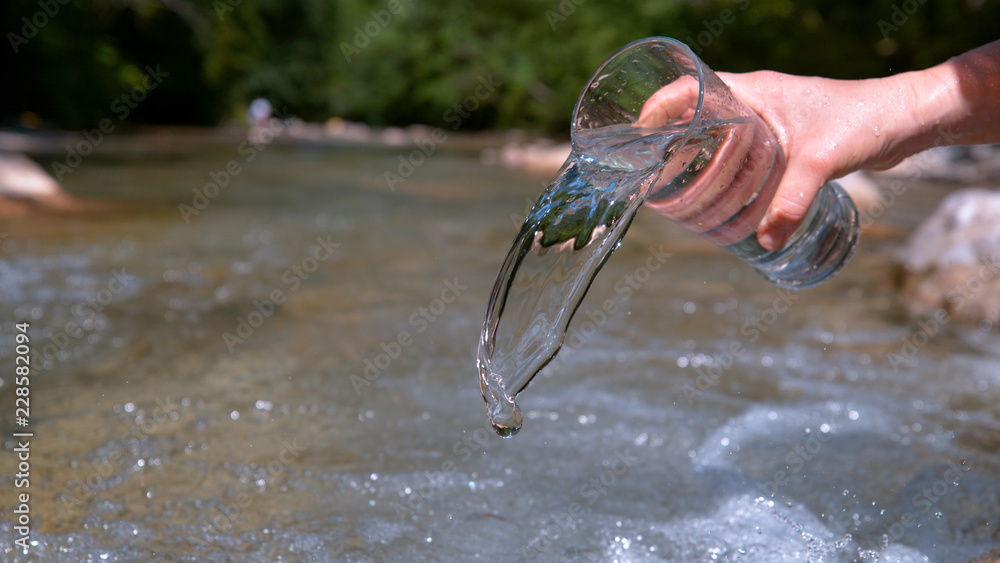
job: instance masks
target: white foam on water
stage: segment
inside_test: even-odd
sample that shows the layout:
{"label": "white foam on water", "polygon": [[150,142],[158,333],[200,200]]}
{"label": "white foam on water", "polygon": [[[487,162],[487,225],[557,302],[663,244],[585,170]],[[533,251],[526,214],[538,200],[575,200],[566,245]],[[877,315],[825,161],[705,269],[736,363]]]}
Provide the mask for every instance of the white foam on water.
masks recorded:
{"label": "white foam on water", "polygon": [[[745,455],[771,456],[775,448],[780,449],[782,444],[796,445],[800,442],[816,441],[822,445],[834,439],[838,434],[868,432],[878,433],[891,426],[893,419],[880,409],[850,403],[845,405],[838,402],[830,401],[821,403],[794,405],[780,405],[756,404],[740,415],[732,418],[707,436],[697,451],[696,459],[699,466],[735,469],[733,454],[742,450]],[[762,444],[766,447],[765,452],[759,449]]]}

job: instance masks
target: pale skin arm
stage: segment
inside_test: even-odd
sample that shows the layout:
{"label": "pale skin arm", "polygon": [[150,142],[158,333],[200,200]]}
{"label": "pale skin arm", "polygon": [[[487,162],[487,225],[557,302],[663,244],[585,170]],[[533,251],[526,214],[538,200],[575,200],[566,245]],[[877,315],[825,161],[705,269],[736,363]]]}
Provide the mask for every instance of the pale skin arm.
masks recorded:
{"label": "pale skin arm", "polygon": [[[797,227],[818,191],[828,181],[859,169],[887,169],[908,156],[934,146],[1000,143],[1000,41],[996,41],[925,70],[866,80],[837,80],[815,77],[803,77],[764,71],[742,74],[718,73],[734,94],[763,117],[776,133],[788,159],[787,168],[774,198],[758,228],[758,241],[767,250],[777,249]],[[670,100],[655,95],[647,102],[637,123],[649,124],[671,114]]]}

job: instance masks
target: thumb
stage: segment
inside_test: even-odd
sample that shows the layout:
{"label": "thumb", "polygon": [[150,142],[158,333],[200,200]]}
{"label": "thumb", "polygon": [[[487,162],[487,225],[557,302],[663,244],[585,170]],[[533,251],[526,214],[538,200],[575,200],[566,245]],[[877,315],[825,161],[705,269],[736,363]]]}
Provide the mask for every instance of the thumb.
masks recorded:
{"label": "thumb", "polygon": [[781,247],[802,222],[813,200],[825,182],[821,174],[811,170],[789,165],[784,174],[773,198],[757,230],[758,243],[769,252]]}
{"label": "thumb", "polygon": [[699,97],[699,84],[695,78],[685,75],[662,87],[645,101],[633,126],[640,127],[657,127],[675,119],[692,116]]}

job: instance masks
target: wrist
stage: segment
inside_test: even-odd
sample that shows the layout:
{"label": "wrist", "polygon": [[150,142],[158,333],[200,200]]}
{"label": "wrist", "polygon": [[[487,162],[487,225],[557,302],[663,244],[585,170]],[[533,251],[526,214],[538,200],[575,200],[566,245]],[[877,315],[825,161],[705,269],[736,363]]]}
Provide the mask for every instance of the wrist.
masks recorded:
{"label": "wrist", "polygon": [[895,108],[891,123],[888,141],[893,162],[933,147],[956,144],[961,134],[957,129],[966,111],[961,99],[958,79],[953,69],[946,63],[925,70],[902,73],[885,79],[893,82],[892,87],[885,90],[890,99],[886,101],[888,107]]}
{"label": "wrist", "polygon": [[950,59],[934,67],[922,71],[906,73],[896,76],[911,89],[910,126],[899,145],[911,154],[933,147],[947,145],[967,145],[1000,142],[1000,104],[996,104],[996,94],[1000,89],[1000,40]]}

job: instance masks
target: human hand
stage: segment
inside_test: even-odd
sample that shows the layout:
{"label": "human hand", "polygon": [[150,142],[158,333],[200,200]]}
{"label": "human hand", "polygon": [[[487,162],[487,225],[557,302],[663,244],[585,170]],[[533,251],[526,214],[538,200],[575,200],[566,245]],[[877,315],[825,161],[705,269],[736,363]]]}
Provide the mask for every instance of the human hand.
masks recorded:
{"label": "human hand", "polygon": [[879,79],[850,81],[788,75],[766,71],[744,74],[718,73],[736,97],[760,115],[775,133],[785,153],[787,166],[774,197],[757,230],[758,242],[767,250],[778,249],[799,225],[820,188],[829,181],[860,169],[887,169],[910,154],[905,142],[914,126],[912,109],[916,101],[906,75]]}
{"label": "human hand", "polygon": [[[885,111],[895,100],[886,100],[885,96],[898,96],[898,108],[905,108],[907,101],[901,86],[881,83],[889,79],[861,81],[842,81],[811,77],[800,77],[764,71],[745,74],[718,73],[734,95],[762,117],[775,133],[787,159],[788,163],[773,199],[759,225],[755,225],[759,242],[765,249],[773,250],[781,246],[800,223],[819,189],[828,181],[860,168],[884,168],[893,165],[906,155],[894,148],[892,132],[901,129],[896,113]],[[662,88],[647,100],[635,125],[642,127],[654,127],[673,119],[690,118],[698,99],[698,83],[693,77],[685,76]]]}
{"label": "human hand", "polygon": [[[735,95],[765,120],[775,133],[787,159],[787,167],[773,199],[757,229],[758,240],[764,249],[777,250],[798,226],[822,185],[829,181],[859,169],[886,169],[911,155],[931,147],[946,145],[1000,143],[1000,104],[995,103],[1000,77],[1000,41],[995,41],[925,70],[903,73],[883,78],[862,80],[836,80],[759,71],[743,74],[717,73]],[[697,102],[697,82],[687,75],[656,92],[645,104],[635,125],[652,128],[692,111]]]}

